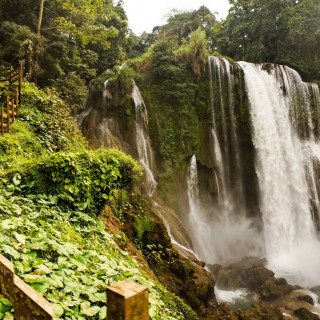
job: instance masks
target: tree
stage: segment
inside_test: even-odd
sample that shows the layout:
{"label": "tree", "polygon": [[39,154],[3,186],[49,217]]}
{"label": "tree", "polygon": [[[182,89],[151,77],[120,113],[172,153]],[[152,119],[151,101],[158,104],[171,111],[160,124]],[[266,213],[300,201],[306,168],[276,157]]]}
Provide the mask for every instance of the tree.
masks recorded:
{"label": "tree", "polygon": [[286,6],[287,0],[231,0],[232,7],[226,20],[221,27],[219,36],[228,39],[226,43],[219,48],[223,53],[237,60],[242,59],[255,62],[271,62],[275,59],[277,52],[277,48],[280,37],[278,30],[278,23],[279,15]]}
{"label": "tree", "polygon": [[280,18],[281,31],[287,36],[284,39],[277,58],[277,61],[294,67],[300,71],[304,75],[307,80],[320,79],[320,54],[319,50],[320,44],[320,0],[304,0],[297,4],[290,10],[285,10],[281,13]]}
{"label": "tree", "polygon": [[224,22],[217,25],[214,31],[217,39],[215,44],[220,52],[225,55],[229,56],[236,60],[244,60],[254,62],[270,62],[287,64],[295,68],[303,74],[307,80],[318,78],[320,80],[319,52],[320,20],[320,0],[315,0],[231,0],[232,7],[227,18]]}

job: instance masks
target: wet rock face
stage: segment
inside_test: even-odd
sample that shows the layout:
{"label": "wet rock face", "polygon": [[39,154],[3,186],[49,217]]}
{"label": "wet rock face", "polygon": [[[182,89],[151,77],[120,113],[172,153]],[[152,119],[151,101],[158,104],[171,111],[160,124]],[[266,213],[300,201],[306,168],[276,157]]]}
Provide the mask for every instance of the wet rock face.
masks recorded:
{"label": "wet rock face", "polygon": [[312,297],[311,297],[308,295],[301,295],[303,296],[299,296],[297,299],[301,301],[304,301],[311,305],[314,305],[314,301],[313,301]]}
{"label": "wet rock face", "polygon": [[[318,295],[318,296],[320,300],[320,285],[318,286],[316,286],[310,289],[311,291]],[[320,282],[320,279],[319,280]]]}
{"label": "wet rock face", "polygon": [[[249,319],[255,320],[259,319],[263,320],[268,319],[272,320],[281,319],[308,320],[313,320],[320,319],[314,312],[318,312],[318,310],[314,305],[312,297],[308,295],[308,292],[299,287],[287,283],[286,279],[282,278],[275,278],[274,273],[265,267],[266,260],[253,257],[247,257],[238,262],[225,267],[220,265],[208,266],[214,277],[218,287],[223,290],[235,290],[241,288],[245,288],[258,294],[257,302],[253,303],[251,310],[238,310],[231,313],[238,319],[248,320]],[[320,285],[311,289],[316,294],[320,295]],[[234,319],[222,316],[221,319]]]}
{"label": "wet rock face", "polygon": [[263,301],[273,301],[289,293],[298,288],[289,284],[288,284],[286,280],[282,278],[275,278],[273,272],[265,267],[266,261],[267,260],[253,257],[245,257],[240,262],[232,264],[226,267],[218,265],[209,266],[211,272],[216,280],[218,287],[223,290],[235,290],[241,288],[246,288],[259,294],[260,300]]}
{"label": "wet rock face", "polygon": [[266,281],[259,287],[257,292],[259,293],[261,301],[262,300],[271,301],[279,298],[288,294],[294,290],[296,288],[293,286],[288,284],[286,280],[283,278],[271,278]]}
{"label": "wet rock face", "polygon": [[318,316],[307,309],[305,308],[300,308],[294,311],[294,315],[298,317],[299,320],[319,320],[319,318]]}
{"label": "wet rock face", "polygon": [[234,313],[237,315],[237,319],[268,320],[279,320],[283,319],[283,316],[280,310],[274,308],[269,305],[264,303],[257,302],[252,304],[252,309],[244,311],[240,310],[238,310]]}
{"label": "wet rock face", "polygon": [[208,266],[213,275],[216,280],[218,287],[223,290],[234,290],[240,288],[247,288],[253,291],[257,291],[257,289],[269,279],[271,279],[274,277],[274,273],[263,266],[266,264],[266,260],[254,257],[244,257],[240,262],[232,264],[226,267],[219,265]]}
{"label": "wet rock face", "polygon": [[212,313],[214,308],[218,305],[214,292],[215,281],[211,273],[204,269],[205,263],[197,259],[192,252],[184,249],[184,248],[174,245],[173,246],[177,251],[181,260],[187,263],[191,264],[193,270],[192,277],[192,282],[194,283],[195,291],[195,295],[204,305],[207,309],[201,307],[201,315],[207,315]]}

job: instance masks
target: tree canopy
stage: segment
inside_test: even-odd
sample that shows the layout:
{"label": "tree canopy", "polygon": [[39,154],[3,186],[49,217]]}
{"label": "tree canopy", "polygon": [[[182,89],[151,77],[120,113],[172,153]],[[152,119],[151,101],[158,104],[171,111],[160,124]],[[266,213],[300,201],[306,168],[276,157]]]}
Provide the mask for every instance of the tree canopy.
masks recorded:
{"label": "tree canopy", "polygon": [[0,62],[6,64],[16,64],[19,60],[26,61],[25,69],[28,77],[43,86],[54,86],[73,105],[77,107],[81,106],[81,102],[87,93],[87,84],[96,74],[121,62],[125,58],[126,36],[128,31],[127,24],[127,18],[121,4],[113,5],[112,0],[56,0],[52,1],[42,0],[5,0],[0,2]]}
{"label": "tree canopy", "polygon": [[223,54],[231,57],[236,60],[244,60],[254,62],[272,62],[286,64],[297,69],[307,80],[320,79],[320,53],[318,49],[320,46],[320,0],[231,0],[232,7],[226,20],[219,24],[215,31],[217,48]]}

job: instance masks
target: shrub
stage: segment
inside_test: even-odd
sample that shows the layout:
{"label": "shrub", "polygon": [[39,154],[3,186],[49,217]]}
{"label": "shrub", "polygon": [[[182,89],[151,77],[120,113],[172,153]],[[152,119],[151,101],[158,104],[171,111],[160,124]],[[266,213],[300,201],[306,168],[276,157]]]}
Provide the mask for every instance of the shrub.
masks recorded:
{"label": "shrub", "polygon": [[53,154],[43,161],[38,163],[29,169],[22,181],[29,186],[27,193],[40,194],[44,193],[53,197],[55,202],[64,207],[73,207],[82,210],[90,210],[94,212],[100,211],[107,201],[113,201],[113,192],[117,189],[123,189],[131,191],[137,186],[142,175],[142,167],[129,156],[117,150],[100,149],[96,151],[84,151],[77,153],[66,153],[62,152]]}

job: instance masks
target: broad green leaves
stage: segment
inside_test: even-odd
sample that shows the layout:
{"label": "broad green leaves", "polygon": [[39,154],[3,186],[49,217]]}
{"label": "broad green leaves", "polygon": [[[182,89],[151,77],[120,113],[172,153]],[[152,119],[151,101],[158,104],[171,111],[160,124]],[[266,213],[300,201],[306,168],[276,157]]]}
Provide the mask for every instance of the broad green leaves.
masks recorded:
{"label": "broad green leaves", "polygon": [[112,2],[99,0],[90,1],[70,0],[58,0],[62,5],[66,15],[56,18],[55,22],[57,25],[60,32],[69,35],[77,41],[84,47],[90,43],[94,44],[99,43],[107,50],[110,46],[109,38],[115,37],[119,31],[113,26],[107,28],[107,22],[112,10]]}
{"label": "broad green leaves", "polygon": [[[151,311],[152,319],[185,319],[173,301],[167,305],[163,301],[167,294],[162,286],[151,281],[147,277],[139,268],[138,263],[116,245],[111,234],[107,233],[103,224],[95,217],[81,211],[63,210],[50,201],[43,201],[44,195],[26,197],[12,194],[5,196],[6,190],[5,186],[0,183],[0,195],[1,199],[0,216],[0,252],[13,261],[16,273],[28,284],[47,299],[52,304],[56,319],[74,319],[81,320],[92,319],[101,320],[106,318],[106,288],[111,284],[128,278],[150,287]],[[0,298],[0,319],[12,319],[12,307],[6,299]],[[22,209],[19,214],[10,212],[13,202]]]}
{"label": "broad green leaves", "polygon": [[88,151],[77,153],[56,153],[33,167],[22,180],[25,185],[32,186],[21,191],[24,193],[46,193],[46,195],[42,195],[40,201],[44,204],[57,204],[62,207],[69,206],[82,211],[93,212],[101,209],[106,201],[112,202],[113,197],[110,191],[119,189],[132,190],[137,184],[142,174],[142,167],[130,157],[119,151],[113,150],[100,149],[96,151]]}

